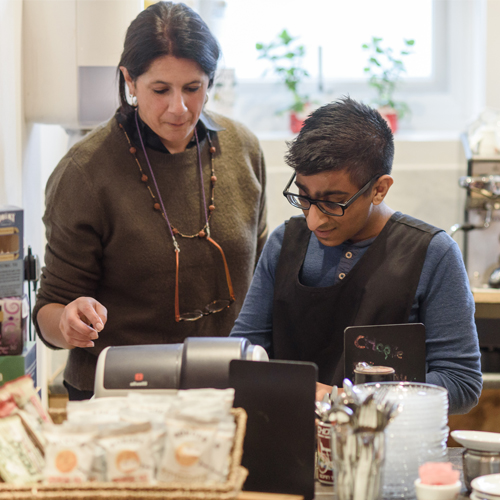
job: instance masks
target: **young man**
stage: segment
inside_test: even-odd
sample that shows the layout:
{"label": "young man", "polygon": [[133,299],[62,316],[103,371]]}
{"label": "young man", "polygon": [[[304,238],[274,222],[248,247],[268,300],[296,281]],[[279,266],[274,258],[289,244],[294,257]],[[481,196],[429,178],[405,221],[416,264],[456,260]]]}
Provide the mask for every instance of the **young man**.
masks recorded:
{"label": "young man", "polygon": [[391,172],[394,153],[393,136],[387,124],[378,112],[347,97],[316,110],[306,121],[300,133],[291,145],[285,160],[295,170],[284,192],[290,203],[303,211],[304,216],[293,217],[274,231],[264,249],[242,309],[230,335],[247,337],[252,343],[262,345],[272,358],[315,362],[319,369],[318,394],[333,384],[341,385],[343,377],[343,331],[348,326],[422,322],[426,328],[426,348],[427,382],[445,387],[449,391],[450,413],[465,413],[477,403],[482,386],[478,340],[474,320],[474,303],[459,248],[445,232],[416,219],[394,211],[385,204],[384,199],[393,183]]}

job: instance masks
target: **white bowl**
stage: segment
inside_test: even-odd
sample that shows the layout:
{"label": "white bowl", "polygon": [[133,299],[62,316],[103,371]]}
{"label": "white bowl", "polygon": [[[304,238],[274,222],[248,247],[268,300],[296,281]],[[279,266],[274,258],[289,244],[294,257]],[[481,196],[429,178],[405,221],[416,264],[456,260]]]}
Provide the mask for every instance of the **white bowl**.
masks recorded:
{"label": "white bowl", "polygon": [[456,430],[451,432],[453,439],[463,446],[470,449],[481,451],[491,451],[496,452],[500,451],[500,433],[478,431],[460,430]]}
{"label": "white bowl", "polygon": [[420,479],[416,479],[414,483],[416,495],[418,500],[452,500],[456,499],[462,487],[462,484],[460,480],[450,485],[432,485],[422,484]]}
{"label": "white bowl", "polygon": [[495,474],[484,475],[477,477],[471,481],[471,489],[475,492],[476,496],[482,496],[486,495],[487,498],[500,498],[500,474]]}

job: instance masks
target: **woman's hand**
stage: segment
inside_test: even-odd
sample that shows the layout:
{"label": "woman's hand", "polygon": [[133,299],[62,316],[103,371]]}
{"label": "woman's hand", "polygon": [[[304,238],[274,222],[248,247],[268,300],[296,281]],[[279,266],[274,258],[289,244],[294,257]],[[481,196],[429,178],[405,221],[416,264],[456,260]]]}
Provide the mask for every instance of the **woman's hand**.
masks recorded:
{"label": "woman's hand", "polygon": [[94,341],[99,337],[98,333],[103,330],[107,320],[107,309],[99,302],[93,298],[89,297],[80,297],[65,306],[60,317],[59,324],[59,328],[65,341],[69,346],[78,347],[94,347]]}

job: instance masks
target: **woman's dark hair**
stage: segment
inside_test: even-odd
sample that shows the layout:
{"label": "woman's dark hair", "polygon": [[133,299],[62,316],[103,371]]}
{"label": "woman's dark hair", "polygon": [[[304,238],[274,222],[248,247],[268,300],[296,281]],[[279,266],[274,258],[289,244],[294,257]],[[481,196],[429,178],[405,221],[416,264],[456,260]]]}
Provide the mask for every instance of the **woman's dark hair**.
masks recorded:
{"label": "woman's dark hair", "polygon": [[[201,17],[185,4],[161,1],[150,6],[139,14],[131,23],[126,34],[124,46],[119,65],[127,68],[130,77],[134,80],[147,71],[151,65],[157,58],[168,55],[197,62],[209,78],[209,89],[212,85],[220,53],[219,44]],[[126,83],[123,75],[118,67],[119,79],[119,95],[122,111],[129,111],[131,107],[128,103],[126,97]]]}
{"label": "woman's dark hair", "polygon": [[373,177],[391,173],[394,154],[393,135],[387,122],[375,109],[347,97],[343,97],[314,111],[306,120],[298,136],[289,146],[289,150],[285,157],[285,162],[299,174],[307,176],[322,172],[346,170],[352,182],[360,188]]}

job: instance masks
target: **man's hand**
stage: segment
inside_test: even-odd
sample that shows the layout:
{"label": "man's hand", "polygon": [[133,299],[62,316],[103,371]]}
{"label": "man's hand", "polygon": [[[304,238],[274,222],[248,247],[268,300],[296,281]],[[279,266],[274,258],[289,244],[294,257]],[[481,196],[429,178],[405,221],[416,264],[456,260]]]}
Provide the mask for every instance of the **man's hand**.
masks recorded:
{"label": "man's hand", "polygon": [[330,386],[317,382],[316,385],[316,400],[318,401],[322,401],[325,394],[330,394],[332,390],[332,386]]}
{"label": "man's hand", "polygon": [[98,333],[103,330],[107,320],[107,309],[100,303],[96,300],[90,297],[80,297],[66,306],[60,318],[59,325],[60,330],[66,342],[72,346],[79,347],[94,347],[94,341],[99,337]]}
{"label": "man's hand", "polygon": [[[325,394],[331,394],[333,387],[317,382],[316,385],[316,400],[320,402],[323,398]],[[343,392],[343,388],[339,386],[336,390],[336,394],[334,394],[334,398],[335,397]]]}

